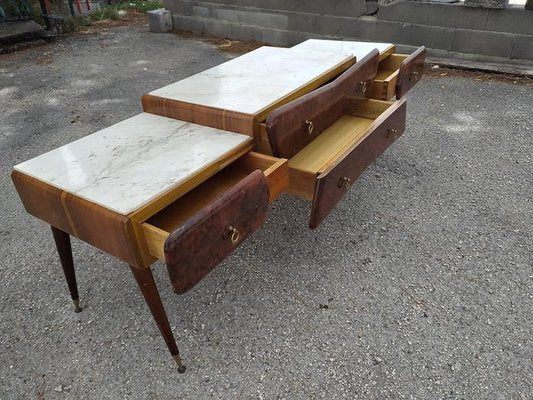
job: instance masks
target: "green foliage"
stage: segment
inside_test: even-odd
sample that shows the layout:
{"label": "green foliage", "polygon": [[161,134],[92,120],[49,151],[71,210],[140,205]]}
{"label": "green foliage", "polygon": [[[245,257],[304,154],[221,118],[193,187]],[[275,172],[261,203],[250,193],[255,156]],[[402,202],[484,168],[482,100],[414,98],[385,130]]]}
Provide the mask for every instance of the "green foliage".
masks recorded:
{"label": "green foliage", "polygon": [[159,0],[133,0],[127,1],[110,6],[118,9],[116,10],[121,10],[134,9],[140,12],[146,13],[148,11],[154,10],[162,7],[162,2]]}
{"label": "green foliage", "polygon": [[131,0],[120,3],[104,6],[86,15],[78,15],[73,17],[69,17],[64,20],[62,29],[64,33],[77,31],[83,27],[92,25],[94,22],[104,20],[115,20],[119,19],[119,10],[134,10],[145,13],[151,10],[157,9],[162,7],[162,2],[159,0]]}

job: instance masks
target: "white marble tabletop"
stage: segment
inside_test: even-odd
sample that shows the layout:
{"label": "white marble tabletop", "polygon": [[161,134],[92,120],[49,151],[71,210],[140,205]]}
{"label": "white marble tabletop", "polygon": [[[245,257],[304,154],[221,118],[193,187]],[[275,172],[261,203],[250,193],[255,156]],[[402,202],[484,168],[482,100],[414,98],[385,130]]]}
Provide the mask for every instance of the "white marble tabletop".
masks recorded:
{"label": "white marble tabletop", "polygon": [[131,213],[156,198],[174,188],[201,170],[232,153],[237,149],[252,142],[249,136],[229,132],[146,113],[142,113],[25,162],[16,165],[14,169],[61,189],[124,215]]}
{"label": "white marble tabletop", "polygon": [[394,45],[389,43],[379,43],[354,41],[330,40],[310,39],[292,47],[291,49],[313,51],[324,51],[339,54],[354,55],[358,61],[362,59],[374,49],[378,49],[380,53],[393,50]]}
{"label": "white marble tabletop", "polygon": [[217,66],[149,93],[152,95],[204,106],[239,112],[245,114],[256,115],[267,109],[272,105],[313,81],[319,76],[343,64],[354,57],[338,53],[300,51],[292,49],[264,46]]}

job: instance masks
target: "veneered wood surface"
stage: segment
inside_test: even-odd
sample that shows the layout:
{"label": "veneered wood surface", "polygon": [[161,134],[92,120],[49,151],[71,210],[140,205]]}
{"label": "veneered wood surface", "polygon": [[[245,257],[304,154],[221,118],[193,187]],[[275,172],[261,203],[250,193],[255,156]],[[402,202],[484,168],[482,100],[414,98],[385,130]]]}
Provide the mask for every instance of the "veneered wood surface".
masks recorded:
{"label": "veneered wood surface", "polygon": [[211,127],[253,136],[254,132],[254,116],[252,115],[209,107],[156,96],[149,94],[144,94],[141,99],[143,111],[167,117]]}
{"label": "veneered wood surface", "polygon": [[[171,282],[175,291],[180,294],[184,293],[198,283],[241,243],[261,226],[266,219],[269,201],[269,192],[268,185],[262,171],[256,170],[239,182],[219,198],[200,211],[175,231],[170,234],[165,243],[165,256]],[[230,239],[230,227],[237,229],[239,233],[239,240],[234,244]]]}
{"label": "veneered wood surface", "polygon": [[318,176],[314,195],[309,225],[311,229],[317,228],[329,213],[344,196],[348,189],[344,185],[340,185],[342,179],[348,178],[352,184],[376,158],[388,148],[405,129],[406,105],[405,98],[393,104],[388,111],[376,119],[368,134],[339,157],[338,161]]}
{"label": "veneered wood surface", "polygon": [[153,262],[153,258],[147,253],[143,254],[138,247],[130,222],[127,217],[106,209],[19,172],[13,170],[12,177],[15,186],[25,208],[30,214],[61,230],[70,234],[132,265],[139,266],[145,266]]}
{"label": "veneered wood surface", "polygon": [[[373,78],[376,73],[379,60],[379,54],[377,50],[373,50],[370,54],[346,71],[333,81],[316,90],[278,108],[269,115],[266,121],[266,131],[272,152],[274,156],[288,158],[293,156],[310,143],[337,120],[342,117],[351,106],[350,96],[365,96]],[[312,131],[308,128],[312,125]]]}
{"label": "veneered wood surface", "polygon": [[403,97],[415,84],[421,80],[424,70],[424,64],[426,56],[426,49],[422,46],[404,60],[401,64],[396,85],[396,98],[399,99]]}

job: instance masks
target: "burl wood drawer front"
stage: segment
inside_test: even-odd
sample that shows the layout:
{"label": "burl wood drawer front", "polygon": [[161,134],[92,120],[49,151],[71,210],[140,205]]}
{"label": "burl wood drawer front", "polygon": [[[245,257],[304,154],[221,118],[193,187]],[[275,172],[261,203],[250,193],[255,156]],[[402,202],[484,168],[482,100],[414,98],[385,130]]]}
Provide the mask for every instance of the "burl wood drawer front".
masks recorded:
{"label": "burl wood drawer front", "polygon": [[336,162],[331,165],[319,175],[316,182],[309,226],[312,230],[317,227],[344,196],[354,182],[372,162],[392,144],[403,132],[405,128],[406,108],[406,102],[404,98],[392,106],[389,113],[380,117],[382,121],[377,122],[374,128],[359,142],[353,145],[337,158]]}
{"label": "burl wood drawer front", "polygon": [[164,249],[170,280],[176,293],[184,293],[200,281],[211,271],[241,243],[261,226],[266,219],[269,201],[269,190],[264,175],[260,170],[256,170],[225,193],[218,199],[203,209],[174,232],[170,234],[165,243]]}
{"label": "burl wood drawer front", "polygon": [[422,46],[410,55],[398,54],[391,54],[379,63],[378,70],[371,89],[371,98],[382,100],[388,100],[394,98],[400,99],[422,78],[424,65],[426,54],[426,49]]}
{"label": "burl wood drawer front", "polygon": [[373,50],[362,60],[358,62],[330,83],[291,102],[279,108],[271,113],[266,120],[266,131],[273,155],[279,157],[290,158],[311,142],[326,129],[343,116],[351,106],[350,96],[365,97],[376,73],[379,60],[379,54],[377,50]]}
{"label": "burl wood drawer front", "polygon": [[204,277],[225,257],[262,224],[265,218],[267,205],[285,191],[288,185],[288,165],[287,160],[250,152],[222,170],[142,223],[143,235],[149,254],[167,263],[173,286],[178,293],[183,293]]}

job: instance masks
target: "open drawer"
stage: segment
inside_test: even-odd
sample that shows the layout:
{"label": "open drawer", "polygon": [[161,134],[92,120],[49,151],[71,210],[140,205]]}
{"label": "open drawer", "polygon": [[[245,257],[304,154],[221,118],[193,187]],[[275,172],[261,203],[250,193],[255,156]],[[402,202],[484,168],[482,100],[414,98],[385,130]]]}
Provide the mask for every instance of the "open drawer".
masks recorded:
{"label": "open drawer", "polygon": [[373,160],[388,148],[405,130],[406,103],[405,98],[394,102],[358,98],[354,100],[353,107],[345,114],[293,157],[289,161],[289,192],[312,201],[312,207],[309,225],[311,229],[316,228],[343,197],[347,191]]}
{"label": "open drawer", "polygon": [[288,183],[288,167],[287,160],[250,152],[222,170],[150,218],[142,224],[145,240],[150,254],[166,262],[173,287],[177,293],[184,293],[201,280],[250,235],[264,223],[267,214],[268,204],[286,190]]}
{"label": "open drawer", "polygon": [[375,79],[372,88],[371,97],[375,99],[385,100],[389,100],[395,97],[399,99],[405,95],[422,77],[424,69],[424,65],[426,54],[426,49],[422,46],[410,55],[398,54],[392,54],[380,61]]}

